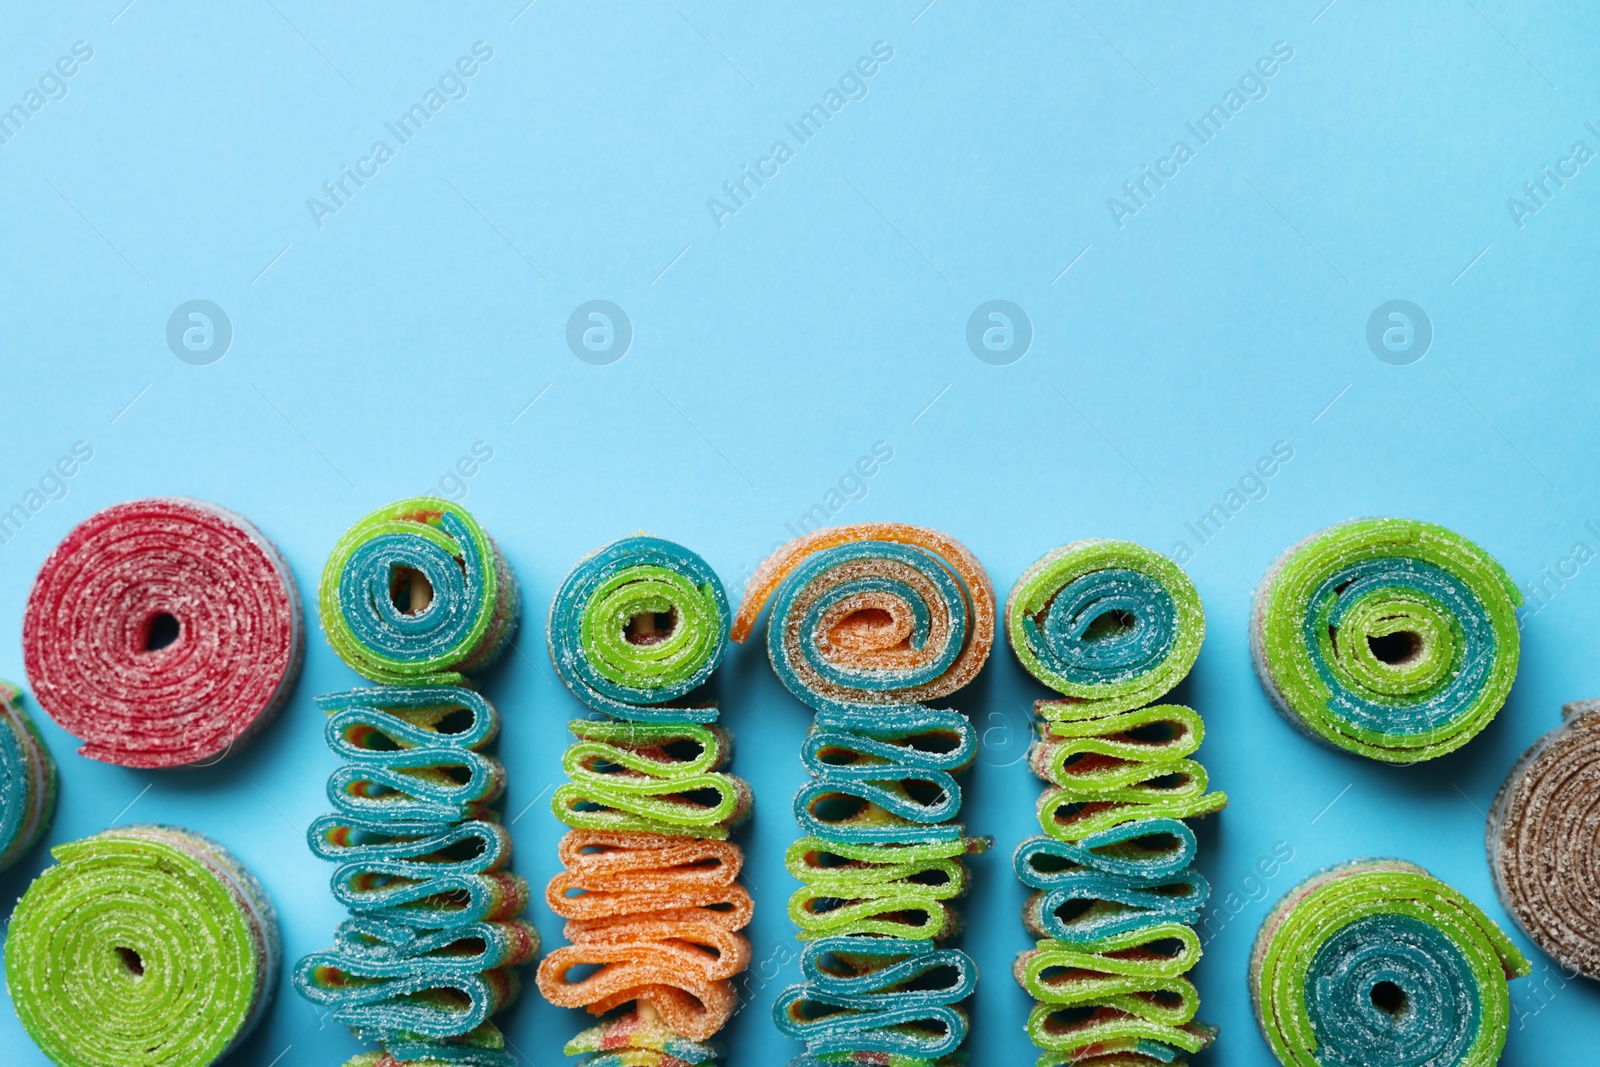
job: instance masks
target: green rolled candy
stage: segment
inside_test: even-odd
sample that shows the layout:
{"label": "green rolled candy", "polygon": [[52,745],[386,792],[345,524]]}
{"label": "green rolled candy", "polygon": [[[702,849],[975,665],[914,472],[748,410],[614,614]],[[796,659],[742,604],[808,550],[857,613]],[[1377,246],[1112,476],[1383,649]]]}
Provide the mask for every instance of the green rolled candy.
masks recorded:
{"label": "green rolled candy", "polygon": [[54,814],[57,785],[57,770],[49,751],[31,719],[23,708],[19,690],[0,679],[0,871],[12,864],[36,844],[47,828]]}
{"label": "green rolled candy", "polygon": [[1104,711],[1123,711],[1154,702],[1180,682],[1194,664],[1205,636],[1204,614],[1197,590],[1182,569],[1159,553],[1130,541],[1094,539],[1074,542],[1053,550],[1028,569],[1013,587],[1006,604],[1007,636],[1022,665],[1036,678],[1068,699],[1038,708],[1048,718],[1054,708],[1086,703]]}
{"label": "green rolled candy", "polygon": [[275,987],[280,954],[276,918],[270,900],[251,874],[219,844],[189,830],[142,824],[115,829],[52,849],[56,862],[31,884],[11,917],[5,956],[6,982],[23,1028],[44,1053],[60,1067],[206,1067],[236,1048],[263,1016]]}
{"label": "green rolled candy", "polygon": [[1502,566],[1479,546],[1442,526],[1410,519],[1357,519],[1325,529],[1287,550],[1266,573],[1257,589],[1252,611],[1251,645],[1257,673],[1278,710],[1303,732],[1332,746],[1385,762],[1414,764],[1460,748],[1485,727],[1502,707],[1516,675],[1520,644],[1515,610],[1523,599]]}
{"label": "green rolled candy", "polygon": [[1292,1067],[1489,1067],[1499,1061],[1512,1016],[1507,980],[1528,974],[1531,966],[1506,936],[1474,903],[1418,866],[1399,860],[1359,861],[1320,872],[1290,892],[1269,915],[1258,934],[1252,956],[1249,981],[1259,1025],[1278,1060]]}

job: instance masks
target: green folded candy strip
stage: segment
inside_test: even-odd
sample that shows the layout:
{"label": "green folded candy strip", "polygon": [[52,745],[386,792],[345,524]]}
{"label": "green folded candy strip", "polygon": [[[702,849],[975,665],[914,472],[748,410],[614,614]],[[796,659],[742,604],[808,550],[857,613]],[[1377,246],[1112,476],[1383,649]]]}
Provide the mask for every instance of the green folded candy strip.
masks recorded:
{"label": "green folded candy strip", "polygon": [[962,839],[913,844],[861,844],[807,837],[795,842],[786,853],[787,870],[804,885],[790,898],[789,913],[803,941],[842,935],[872,935],[914,940],[945,940],[959,930],[959,916],[948,903],[966,892],[967,876],[962,857],[987,849],[986,840]]}
{"label": "green folded candy strip", "polygon": [[1258,675],[1277,708],[1302,731],[1333,746],[1381,761],[1407,764],[1433,758],[1465,745],[1500,711],[1515,678],[1519,656],[1519,630],[1515,612],[1523,599],[1504,569],[1478,545],[1443,527],[1411,519],[1357,519],[1325,529],[1287,550],[1261,580],[1252,606],[1251,645]]}
{"label": "green folded candy strip", "polygon": [[1531,967],[1506,936],[1475,904],[1419,867],[1401,860],[1358,861],[1321,872],[1291,891],[1268,916],[1257,937],[1251,960],[1250,986],[1261,1028],[1278,1060],[1294,1067],[1487,1067],[1499,1061],[1512,1016],[1507,980],[1526,975]]}
{"label": "green folded candy strip", "polygon": [[13,864],[39,841],[53,819],[57,789],[57,773],[54,761],[31,719],[22,707],[20,690],[0,679],[0,871]]}
{"label": "green folded candy strip", "polygon": [[110,830],[51,850],[56,862],[31,884],[12,915],[5,952],[6,982],[23,1028],[46,1055],[61,1067],[205,1067],[238,1046],[264,1014],[276,983],[279,955],[277,922],[270,900],[251,874],[219,844],[193,832],[172,827],[141,825]]}
{"label": "green folded candy strip", "polygon": [[1038,1002],[1026,1025],[1030,1038],[1042,1051],[1038,1067],[1143,1067],[1181,1063],[1184,1052],[1199,1052],[1215,1039],[1215,1030],[1195,1021],[1200,997],[1185,975],[1201,956],[1200,940],[1189,925],[1211,892],[1205,878],[1189,867],[1195,851],[1194,834],[1179,820],[1214,813],[1227,805],[1226,795],[1208,791],[1206,768],[1191,758],[1205,737],[1201,715],[1178,704],[1153,704],[1183,680],[1197,658],[1205,633],[1204,614],[1196,588],[1180,568],[1160,554],[1128,541],[1084,540],[1053,550],[1027,570],[1012,589],[1006,609],[1008,639],[1024,668],[1063,697],[1035,703],[1041,733],[1029,753],[1029,766],[1047,784],[1036,809],[1044,836],[1024,840],[1012,858],[1018,879],[1037,890],[1024,908],[1024,925],[1042,941],[1015,961],[1015,980]]}
{"label": "green folded candy strip", "polygon": [[736,776],[717,772],[730,756],[731,744],[723,729],[690,723],[572,720],[568,728],[579,740],[563,755],[563,766],[572,781],[557,788],[552,803],[558,818],[572,828],[669,834],[722,840],[750,812],[751,794],[748,784]]}

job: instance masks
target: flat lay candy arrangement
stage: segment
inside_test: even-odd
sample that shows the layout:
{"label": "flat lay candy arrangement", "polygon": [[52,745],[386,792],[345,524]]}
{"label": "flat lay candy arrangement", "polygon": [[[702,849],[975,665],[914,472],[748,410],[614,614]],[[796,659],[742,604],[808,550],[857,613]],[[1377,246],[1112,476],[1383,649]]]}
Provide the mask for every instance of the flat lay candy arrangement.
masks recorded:
{"label": "flat lay candy arrangement", "polygon": [[[542,900],[517,873],[502,801],[516,772],[487,678],[530,625],[516,574],[495,540],[461,504],[425,495],[375,509],[330,547],[315,598],[323,638],[355,677],[344,690],[313,696],[294,689],[306,640],[296,581],[271,541],[248,520],[212,503],[175,499],[130,500],[85,518],[44,562],[26,605],[22,656],[28,687],[0,684],[0,866],[26,865],[32,878],[8,921],[4,968],[8,997],[27,1036],[60,1067],[206,1067],[240,1046],[271,1010],[281,969],[300,1000],[366,1045],[352,1067],[513,1067],[524,1059],[501,1028],[526,995],[570,1011],[571,1026],[547,1040],[588,1067],[673,1067],[750,1061],[720,1038],[750,989],[752,916],[770,908],[792,922],[801,979],[776,994],[770,1024],[802,1048],[794,1067],[967,1063],[977,983],[1014,980],[1035,1004],[1025,1026],[1042,1067],[1161,1067],[1263,1039],[1279,1062],[1297,1067],[1472,1067],[1496,1063],[1514,1035],[1511,987],[1535,966],[1477,902],[1405,858],[1355,855],[1288,888],[1263,919],[1237,992],[1252,1003],[1260,1036],[1209,1026],[1192,973],[1207,966],[1202,918],[1214,891],[1196,865],[1229,804],[1200,759],[1214,708],[1178,702],[1208,633],[1201,597],[1180,564],[1133,541],[1084,538],[1046,552],[1000,599],[978,556],[945,531],[889,521],[825,527],[774,547],[733,602],[713,566],[689,547],[643,532],[615,539],[576,562],[555,591],[545,624],[548,666],[589,714],[567,723],[562,780],[540,814],[567,827]],[[1485,548],[1430,522],[1384,517],[1343,522],[1290,546],[1257,585],[1248,640],[1263,691],[1307,740],[1346,752],[1353,772],[1435,759],[1474,742],[1505,705],[1521,657],[1517,588]],[[284,960],[277,915],[303,900],[275,900],[223,842],[178,825],[124,824],[44,850],[65,758],[178,774],[227,759],[293,700],[325,714],[324,742],[338,762],[304,843],[332,868],[326,893],[348,914],[318,951]],[[1582,700],[1514,764],[1485,819],[1485,862],[1515,927],[1571,977],[1600,978],[1600,701]],[[979,752],[980,671],[1005,650],[1054,696],[1035,701],[1027,756],[1008,771],[1045,782],[1008,872],[1030,891],[1019,921],[1035,941],[1007,974],[982,973],[964,945],[963,907],[997,828],[963,822],[963,777]],[[719,720],[729,644],[763,639],[772,675],[810,713],[799,793],[774,797]],[[756,816],[795,823],[787,886],[749,885],[742,842]],[[32,718],[40,712],[82,742],[78,753],[51,753]],[[540,908],[563,920],[561,945],[543,946],[529,914]]]}

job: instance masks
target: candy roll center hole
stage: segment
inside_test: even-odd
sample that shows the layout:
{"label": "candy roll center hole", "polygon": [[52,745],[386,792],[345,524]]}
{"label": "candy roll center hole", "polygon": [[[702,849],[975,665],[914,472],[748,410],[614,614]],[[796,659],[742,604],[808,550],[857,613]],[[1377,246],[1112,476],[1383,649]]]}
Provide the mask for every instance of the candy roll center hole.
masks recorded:
{"label": "candy roll center hole", "polygon": [[675,609],[662,613],[643,612],[636,614],[630,619],[625,628],[625,638],[631,644],[640,646],[653,644],[670,637],[677,623],[677,615]]}
{"label": "candy roll center hole", "polygon": [[1406,1014],[1408,1010],[1408,999],[1404,990],[1391,981],[1381,981],[1372,988],[1370,996],[1374,1006],[1388,1015],[1398,1018]]}
{"label": "candy roll center hole", "polygon": [[181,626],[176,617],[166,612],[158,612],[150,618],[146,626],[143,647],[144,652],[153,652],[172,645],[180,636]]}
{"label": "candy roll center hole", "polygon": [[1134,629],[1137,623],[1137,617],[1130,612],[1122,610],[1112,610],[1101,614],[1091,621],[1084,633],[1084,640],[1091,642],[1111,639],[1127,633]]}
{"label": "candy roll center hole", "polygon": [[407,615],[417,615],[426,610],[433,600],[433,589],[426,575],[414,568],[398,566],[391,569],[390,591],[391,599],[396,609]]}
{"label": "candy roll center hole", "polygon": [[1420,635],[1411,631],[1398,631],[1379,636],[1368,636],[1367,641],[1369,648],[1376,659],[1388,665],[1401,666],[1410,663],[1420,655],[1422,648],[1422,640]]}
{"label": "candy roll center hole", "polygon": [[115,950],[123,965],[131,976],[135,978],[142,978],[145,972],[143,960],[139,953],[132,948],[117,946]]}

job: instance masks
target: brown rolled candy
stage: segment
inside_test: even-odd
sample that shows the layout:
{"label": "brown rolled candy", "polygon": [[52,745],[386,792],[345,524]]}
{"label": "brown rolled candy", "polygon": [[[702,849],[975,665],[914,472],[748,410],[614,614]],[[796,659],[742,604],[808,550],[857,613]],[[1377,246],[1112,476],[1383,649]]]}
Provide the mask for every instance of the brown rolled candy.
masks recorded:
{"label": "brown rolled candy", "polygon": [[1486,841],[1491,870],[1501,902],[1527,936],[1566,969],[1600,980],[1600,699],[1588,699],[1563,706],[1564,723],[1535,742],[1515,764],[1496,797],[1488,817]]}

